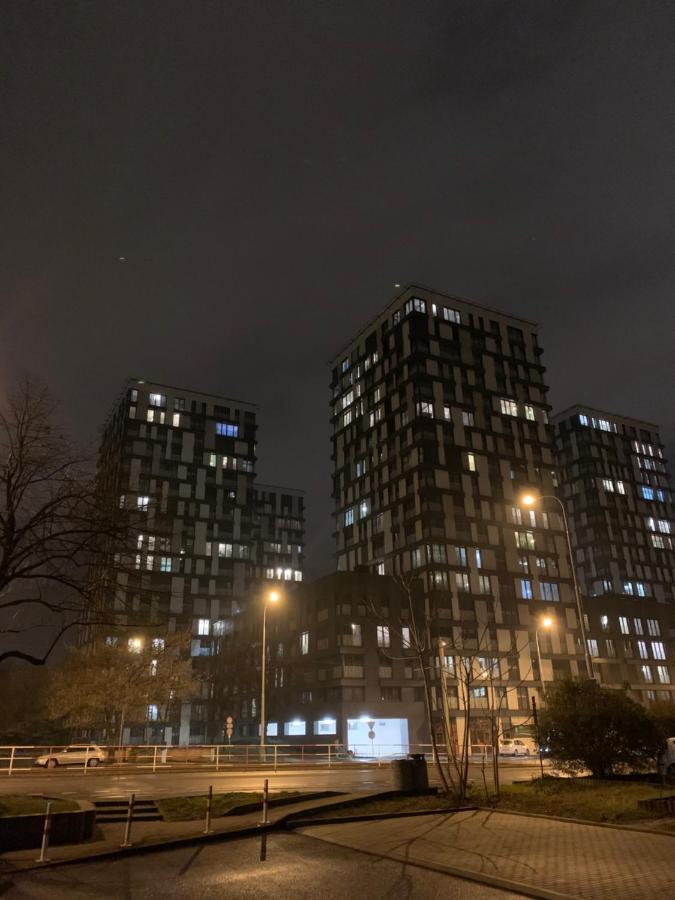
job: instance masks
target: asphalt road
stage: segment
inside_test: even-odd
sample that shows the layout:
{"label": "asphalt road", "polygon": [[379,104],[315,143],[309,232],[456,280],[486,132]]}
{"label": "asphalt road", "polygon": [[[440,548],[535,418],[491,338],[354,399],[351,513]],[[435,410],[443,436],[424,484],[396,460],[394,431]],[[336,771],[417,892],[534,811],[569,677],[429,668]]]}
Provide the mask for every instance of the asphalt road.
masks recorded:
{"label": "asphalt road", "polygon": [[[66,770],[40,770],[8,776],[0,774],[0,794],[53,793],[83,799],[97,799],[125,796],[134,791],[139,797],[179,796],[207,791],[210,784],[217,791],[230,791],[261,790],[263,779],[268,776],[271,790],[314,790],[373,791],[391,786],[390,764],[384,763],[379,767],[373,763],[362,767],[346,766],[330,769],[287,769],[276,773],[262,770],[229,772],[199,771],[186,772],[176,771],[154,773],[131,770],[125,773],[107,772],[104,767],[84,772],[80,769]],[[500,767],[501,782],[505,784],[538,775],[540,765],[525,759],[503,762]],[[478,766],[471,768],[471,777],[476,781],[482,777]],[[434,768],[429,764],[430,780],[434,783]]]}
{"label": "asphalt road", "polygon": [[267,861],[259,862],[260,838],[254,838],[146,854],[108,861],[61,867],[0,878],[0,896],[5,900],[71,900],[96,897],[134,900],[212,898],[272,898],[278,900],[354,900],[355,895],[374,900],[437,900],[514,900],[523,896],[402,863],[375,857],[298,835],[274,834],[267,838]]}

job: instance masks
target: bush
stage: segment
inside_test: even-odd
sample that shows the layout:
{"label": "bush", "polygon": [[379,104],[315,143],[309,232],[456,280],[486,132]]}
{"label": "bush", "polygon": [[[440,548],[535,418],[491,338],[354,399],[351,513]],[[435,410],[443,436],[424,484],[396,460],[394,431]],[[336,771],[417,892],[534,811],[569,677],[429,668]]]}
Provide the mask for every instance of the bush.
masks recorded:
{"label": "bush", "polygon": [[661,746],[661,737],[654,720],[644,708],[621,691],[603,688],[594,681],[580,681],[567,680],[554,684],[547,694],[546,706],[541,715],[541,731],[553,759],[562,769],[575,774],[588,768],[595,777],[604,777],[625,769],[640,770],[652,766]]}

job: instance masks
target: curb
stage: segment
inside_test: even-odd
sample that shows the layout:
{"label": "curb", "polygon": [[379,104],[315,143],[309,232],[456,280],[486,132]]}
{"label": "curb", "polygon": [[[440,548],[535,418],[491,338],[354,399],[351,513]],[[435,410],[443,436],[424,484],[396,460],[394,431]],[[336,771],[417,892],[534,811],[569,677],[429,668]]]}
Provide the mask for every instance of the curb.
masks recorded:
{"label": "curb", "polygon": [[636,832],[642,834],[650,834],[669,837],[675,837],[675,832],[664,831],[653,828],[641,827],[573,818],[569,818],[497,808],[485,806],[477,806],[476,809],[488,812],[531,818],[538,818],[546,820],[579,825],[605,828],[624,831]]}
{"label": "curb", "polygon": [[374,821],[419,816],[453,814],[468,811],[474,811],[480,808],[473,806],[434,809],[410,811],[404,811],[385,813],[377,813],[339,817],[329,817],[298,819],[289,816],[284,826],[288,829],[294,829],[304,827],[309,827],[367,821]]}

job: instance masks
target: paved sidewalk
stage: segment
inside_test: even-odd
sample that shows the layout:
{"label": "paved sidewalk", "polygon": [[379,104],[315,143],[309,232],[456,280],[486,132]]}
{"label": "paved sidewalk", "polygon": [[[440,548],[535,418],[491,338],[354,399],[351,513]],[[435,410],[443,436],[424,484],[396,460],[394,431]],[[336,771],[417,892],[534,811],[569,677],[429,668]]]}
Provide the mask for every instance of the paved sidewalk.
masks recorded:
{"label": "paved sidewalk", "polygon": [[[204,819],[181,822],[133,822],[131,836],[132,849],[140,847],[146,848],[198,840],[209,840],[259,829],[261,810],[248,814],[223,816],[212,819],[213,836],[203,836]],[[94,839],[80,844],[56,845],[49,848],[47,856],[50,862],[84,860],[122,852],[120,846],[124,838],[125,825],[121,823],[96,825]],[[377,796],[382,792],[344,794],[320,799],[299,801],[270,808],[268,814],[269,823],[273,825],[292,813],[296,814],[313,809],[349,802],[369,796]],[[0,855],[0,875],[38,866],[39,849],[6,852]]]}
{"label": "paved sidewalk", "polygon": [[528,889],[541,896],[547,894],[592,900],[649,900],[675,897],[675,838],[648,833],[480,810],[448,814],[306,827],[300,833],[336,844],[400,861],[428,866],[440,870],[486,876],[516,889]]}

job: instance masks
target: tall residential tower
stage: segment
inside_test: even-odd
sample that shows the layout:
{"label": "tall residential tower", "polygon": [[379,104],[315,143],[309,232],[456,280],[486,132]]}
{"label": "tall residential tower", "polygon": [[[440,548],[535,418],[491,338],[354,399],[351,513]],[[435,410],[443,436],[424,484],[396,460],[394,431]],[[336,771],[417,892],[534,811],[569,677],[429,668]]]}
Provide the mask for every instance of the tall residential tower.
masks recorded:
{"label": "tall residential tower", "polygon": [[[333,480],[337,569],[351,572],[363,567],[374,573],[416,578],[423,588],[430,645],[442,638],[448,655],[460,659],[473,652],[486,665],[500,695],[503,728],[514,727],[529,720],[529,696],[543,681],[580,672],[581,640],[562,519],[558,511],[543,500],[535,510],[522,508],[523,494],[555,495],[556,486],[547,393],[536,326],[531,322],[411,284],[353,338],[334,361],[332,373]],[[495,700],[477,672],[473,707],[489,706]],[[489,726],[480,717],[471,719],[472,742],[482,741]],[[447,680],[451,701],[456,699],[458,689],[451,662]],[[542,672],[535,653],[537,631],[541,632]],[[541,631],[544,620],[551,620],[551,628]]]}

